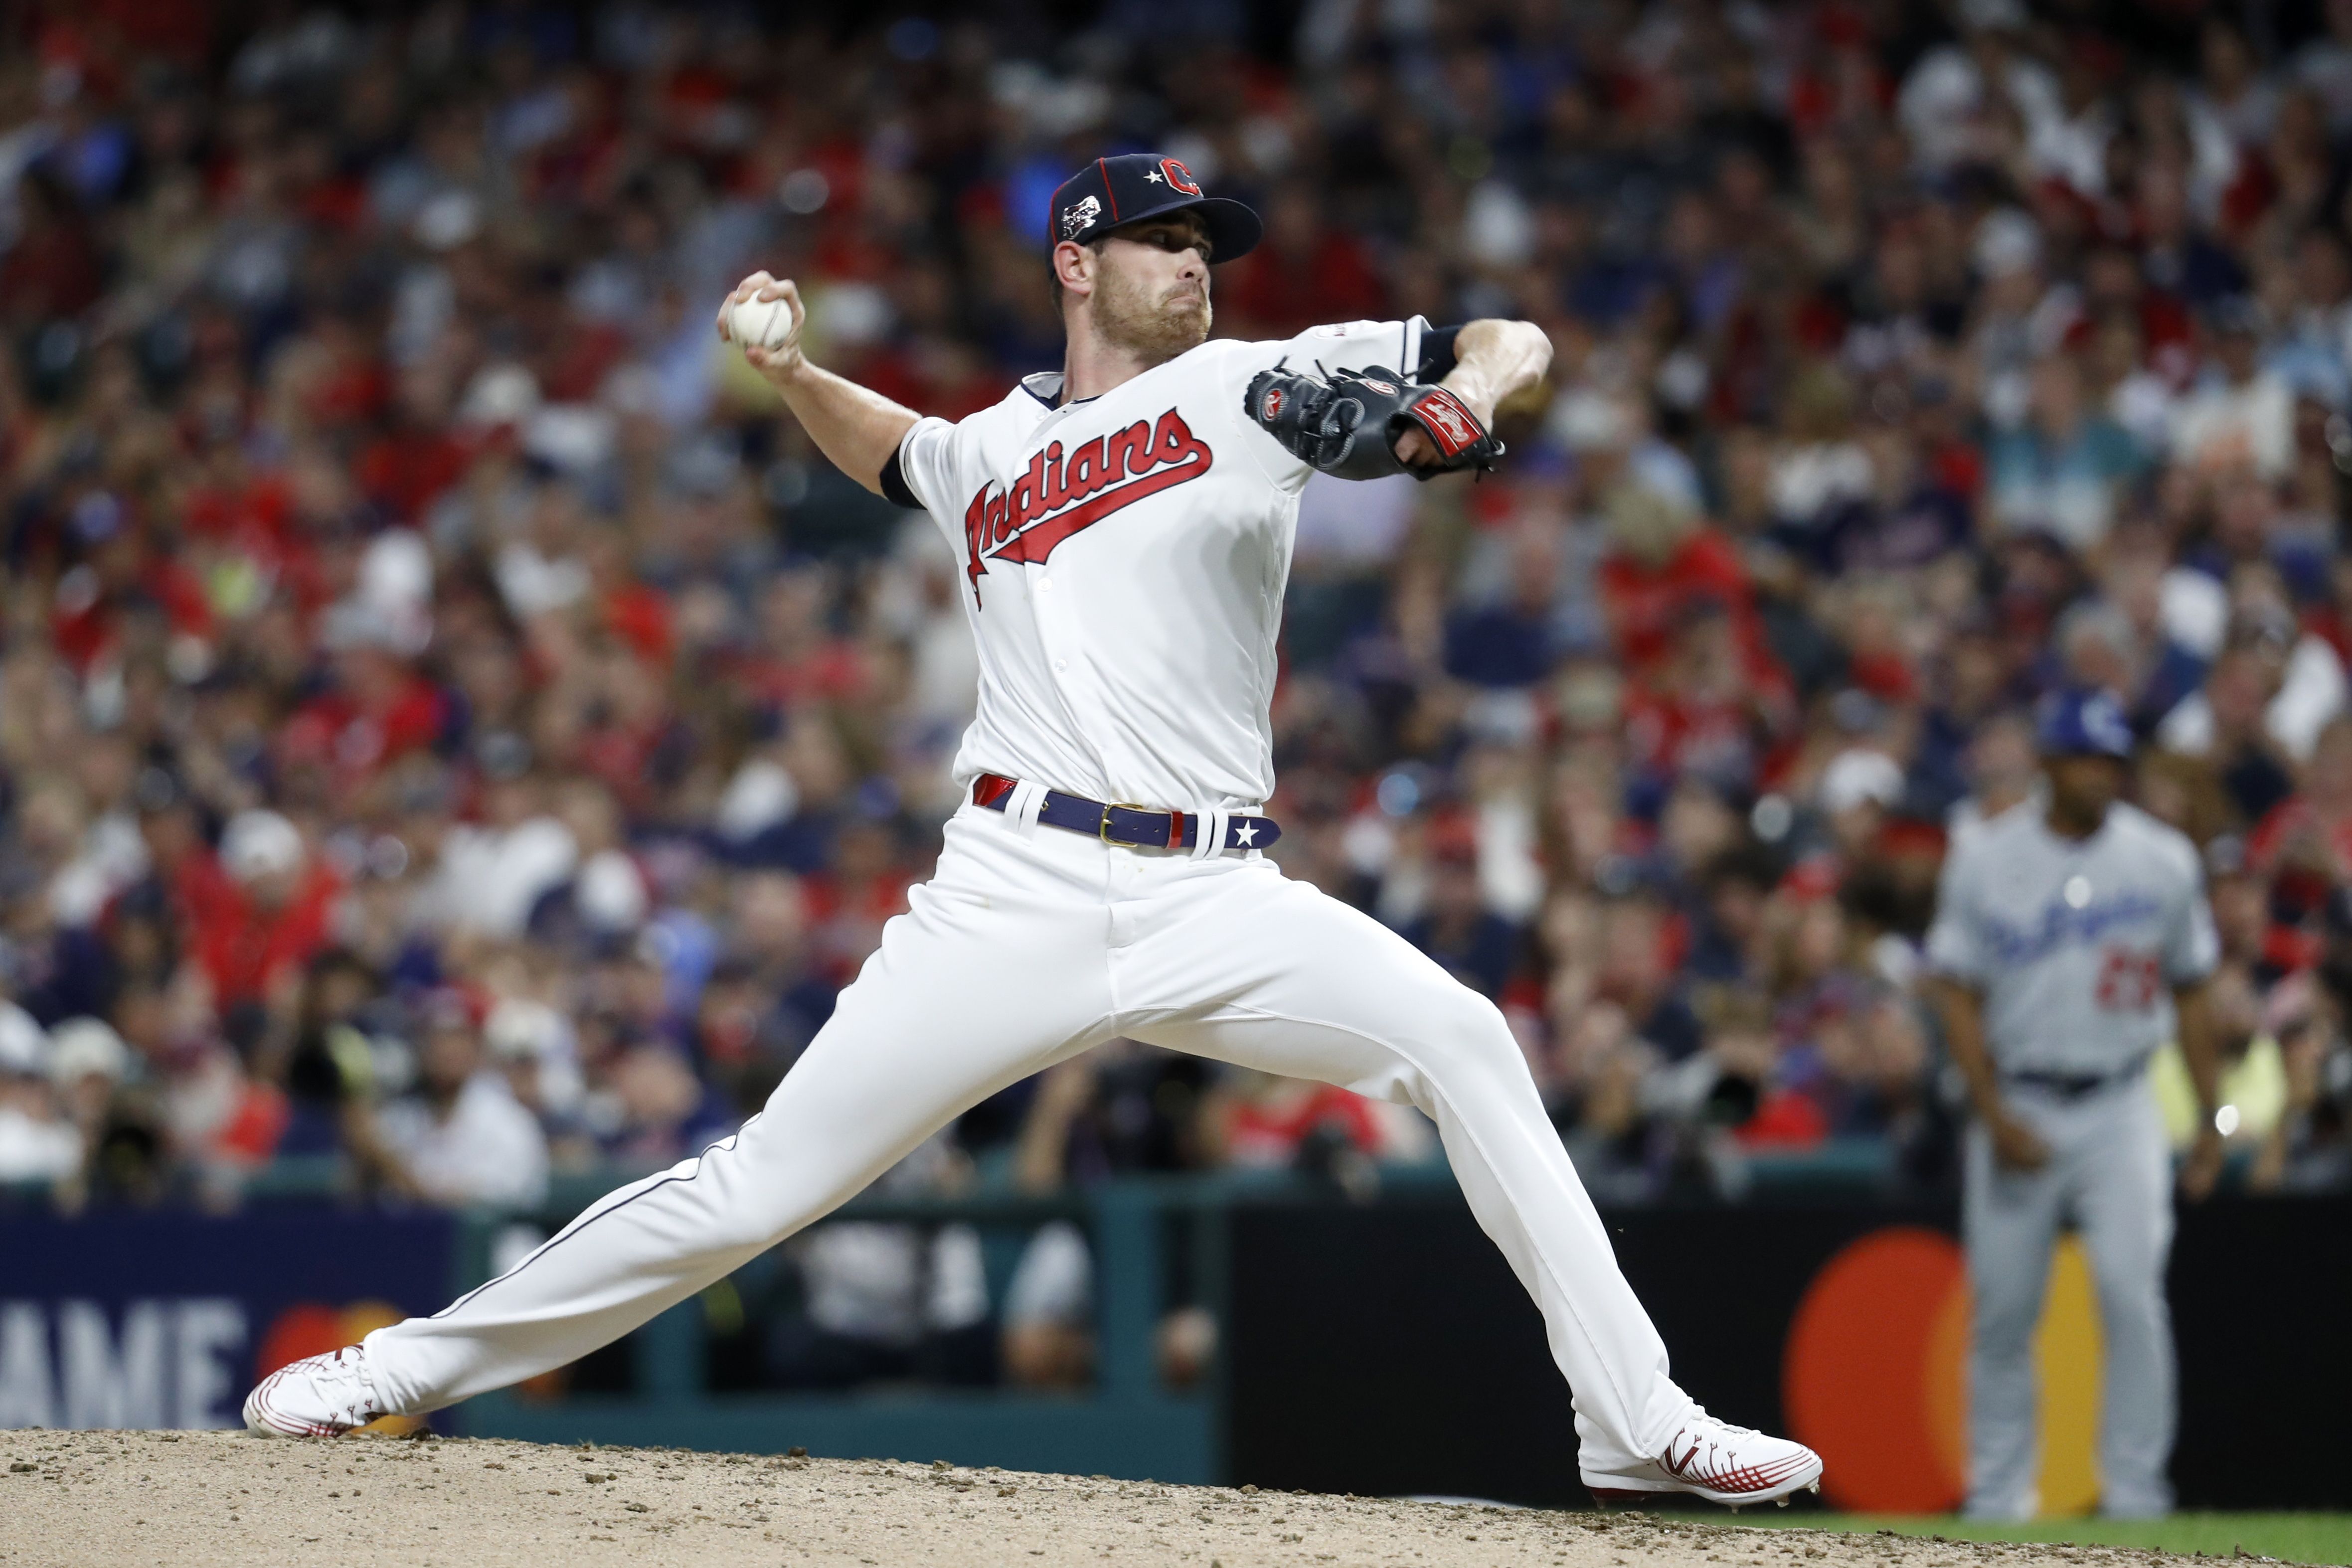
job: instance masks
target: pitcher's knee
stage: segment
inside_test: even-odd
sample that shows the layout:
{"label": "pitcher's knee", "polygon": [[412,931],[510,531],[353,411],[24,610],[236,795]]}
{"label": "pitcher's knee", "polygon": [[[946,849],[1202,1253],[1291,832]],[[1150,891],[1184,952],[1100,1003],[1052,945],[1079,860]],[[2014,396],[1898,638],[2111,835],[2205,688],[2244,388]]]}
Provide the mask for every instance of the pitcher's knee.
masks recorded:
{"label": "pitcher's knee", "polygon": [[1441,1074],[1463,1071],[1496,1075],[1514,1080],[1529,1076],[1525,1056],[1499,1009],[1488,998],[1465,987],[1455,986],[1415,1020],[1419,1027],[1414,1031],[1428,1071]]}

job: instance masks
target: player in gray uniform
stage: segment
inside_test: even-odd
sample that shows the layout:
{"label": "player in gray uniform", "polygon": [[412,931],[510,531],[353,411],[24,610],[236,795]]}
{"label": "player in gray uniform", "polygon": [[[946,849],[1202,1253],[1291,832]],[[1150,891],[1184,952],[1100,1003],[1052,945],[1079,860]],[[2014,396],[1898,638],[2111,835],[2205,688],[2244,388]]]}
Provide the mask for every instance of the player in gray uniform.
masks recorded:
{"label": "player in gray uniform", "polygon": [[1969,1412],[1969,1517],[2026,1519],[2037,1511],[2036,1388],[2032,1346],[2058,1230],[2070,1222],[2084,1237],[2095,1276],[2106,1349],[2099,1458],[2104,1513],[2123,1518],[2163,1515],[2172,1504],[2166,1471],[2175,1427],[2175,1368],[2164,1278],[2172,1227],[2167,1139],[2145,1068],[2176,1029],[2203,1108],[2202,1133],[2180,1176],[2185,1194],[2201,1197],[2218,1175],[2222,1146],[2213,1123],[2219,1071],[2205,1007],[2205,986],[2220,953],[2195,848],[2180,833],[2117,799],[2133,742],[2119,706],[2107,694],[2068,692],[2046,700],[2036,719],[2048,796],[2018,805],[1958,837],[1945,867],[1927,954],[1953,1059],[1966,1077],[1975,1116],[1966,1143],[1963,1222],[1974,1303]]}

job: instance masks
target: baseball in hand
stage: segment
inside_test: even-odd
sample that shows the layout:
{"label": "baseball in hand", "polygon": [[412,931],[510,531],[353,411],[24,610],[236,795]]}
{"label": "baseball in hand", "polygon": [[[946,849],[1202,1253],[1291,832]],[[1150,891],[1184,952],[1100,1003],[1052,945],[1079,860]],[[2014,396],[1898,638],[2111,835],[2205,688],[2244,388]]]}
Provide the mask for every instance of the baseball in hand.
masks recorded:
{"label": "baseball in hand", "polygon": [[802,320],[790,298],[763,301],[755,298],[734,304],[730,314],[730,335],[739,345],[773,350],[784,348],[796,340]]}

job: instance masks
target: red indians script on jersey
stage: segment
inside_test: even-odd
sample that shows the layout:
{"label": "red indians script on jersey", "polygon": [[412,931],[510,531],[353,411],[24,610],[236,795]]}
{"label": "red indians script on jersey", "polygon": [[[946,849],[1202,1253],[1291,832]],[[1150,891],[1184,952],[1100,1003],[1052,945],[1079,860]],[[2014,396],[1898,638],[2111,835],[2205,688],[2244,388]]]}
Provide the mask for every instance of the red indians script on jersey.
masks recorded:
{"label": "red indians script on jersey", "polygon": [[1064,540],[1133,503],[1207,473],[1214,460],[1210,447],[1194,434],[1172,407],[1156,418],[1067,447],[1057,440],[1032,456],[1027,469],[1006,488],[992,484],[974,493],[964,516],[969,576],[978,602],[980,580],[991,559],[1042,564]]}

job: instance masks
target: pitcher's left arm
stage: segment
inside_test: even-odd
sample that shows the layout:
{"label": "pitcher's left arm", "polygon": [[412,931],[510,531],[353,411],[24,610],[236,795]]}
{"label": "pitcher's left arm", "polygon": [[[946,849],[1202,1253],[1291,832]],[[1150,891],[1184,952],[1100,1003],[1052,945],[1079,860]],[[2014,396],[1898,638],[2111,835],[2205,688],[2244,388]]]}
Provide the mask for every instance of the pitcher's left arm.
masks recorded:
{"label": "pitcher's left arm", "polygon": [[[1506,451],[1488,428],[1500,401],[1539,379],[1549,363],[1551,346],[1541,329],[1523,320],[1479,319],[1442,334],[1424,334],[1422,363],[1402,370],[1351,352],[1335,367],[1322,355],[1321,333],[1358,349],[1379,337],[1345,328],[1318,329],[1292,341],[1278,362],[1254,374],[1242,398],[1243,413],[1308,468],[1341,478],[1362,481],[1407,472],[1421,479],[1465,468],[1493,469]],[[1434,369],[1432,359],[1451,366],[1433,384],[1414,379]]]}

